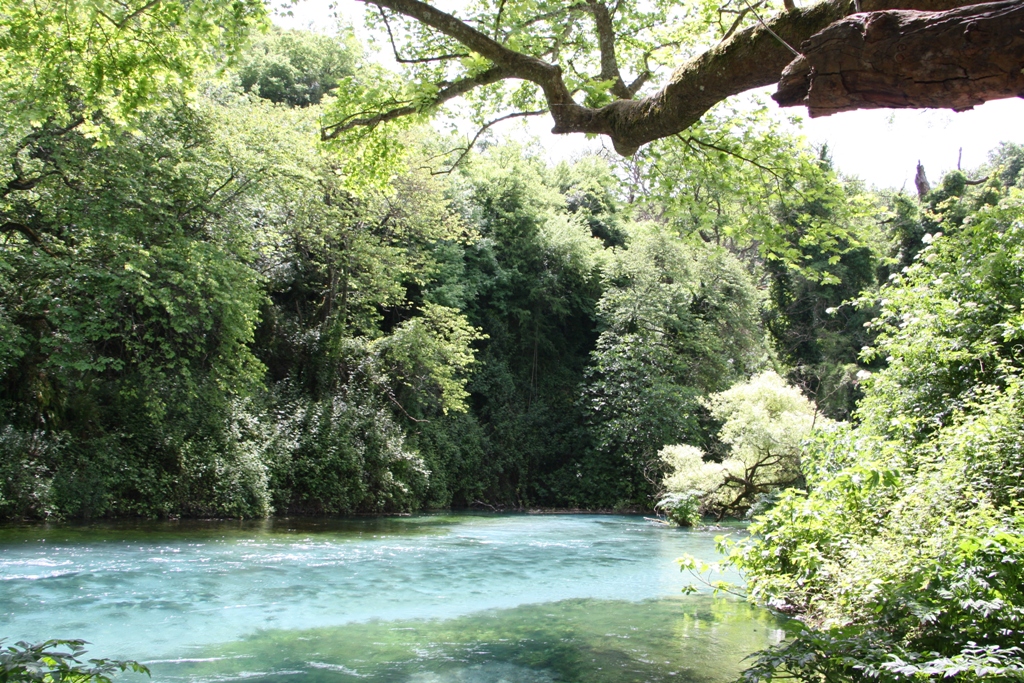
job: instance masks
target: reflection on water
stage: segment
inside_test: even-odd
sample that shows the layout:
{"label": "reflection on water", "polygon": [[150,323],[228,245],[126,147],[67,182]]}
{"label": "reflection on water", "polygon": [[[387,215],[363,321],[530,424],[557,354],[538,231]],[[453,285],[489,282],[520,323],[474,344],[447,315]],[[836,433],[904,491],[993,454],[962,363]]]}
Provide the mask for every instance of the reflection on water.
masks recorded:
{"label": "reflection on water", "polygon": [[579,599],[482,612],[448,620],[379,621],[312,630],[259,632],[240,641],[208,650],[203,657],[160,662],[161,679],[185,681],[224,681],[246,679],[256,682],[290,680],[319,683],[360,679],[372,683],[410,682],[415,683],[547,683],[558,681],[597,683],[628,683],[632,681],[718,682],[732,680],[741,672],[743,656],[782,639],[782,625],[768,614],[739,601],[702,595],[638,602]]}
{"label": "reflection on water", "polygon": [[629,516],[426,515],[404,518],[244,523],[141,524],[51,528],[29,527],[0,529],[0,637],[35,640],[51,637],[81,637],[92,642],[90,655],[148,660],[157,681],[334,681],[546,683],[550,681],[726,681],[739,672],[743,655],[781,639],[780,622],[738,601],[678,595],[685,580],[672,560],[685,553],[713,559],[713,533],[658,528]]}

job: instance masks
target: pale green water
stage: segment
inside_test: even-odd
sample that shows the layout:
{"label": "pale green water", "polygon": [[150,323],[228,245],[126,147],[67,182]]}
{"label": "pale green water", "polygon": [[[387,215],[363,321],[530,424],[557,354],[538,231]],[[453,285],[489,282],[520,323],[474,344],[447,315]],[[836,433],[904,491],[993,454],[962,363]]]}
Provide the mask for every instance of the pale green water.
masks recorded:
{"label": "pale green water", "polygon": [[631,516],[535,515],[429,515],[401,518],[320,521],[279,520],[263,523],[206,523],[0,529],[0,636],[13,640],[76,637],[91,641],[90,656],[127,657],[149,662],[156,681],[340,682],[361,680],[384,683],[511,683],[671,681],[722,682],[735,678],[746,654],[782,639],[782,622],[741,602],[678,592],[686,580],[672,560],[686,553],[714,560],[713,533],[659,528]]}

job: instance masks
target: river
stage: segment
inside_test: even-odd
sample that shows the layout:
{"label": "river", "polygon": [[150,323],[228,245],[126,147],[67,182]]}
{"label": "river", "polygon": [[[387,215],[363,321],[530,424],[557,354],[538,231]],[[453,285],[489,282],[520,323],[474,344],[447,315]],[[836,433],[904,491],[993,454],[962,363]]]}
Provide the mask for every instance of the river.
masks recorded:
{"label": "river", "polygon": [[673,561],[684,553],[714,560],[714,532],[662,528],[634,516],[588,515],[460,514],[330,520],[277,519],[259,522],[195,522],[3,527],[0,531],[0,638],[34,641],[56,637],[89,640],[89,656],[137,659],[149,664],[155,681],[200,683],[244,680],[254,683],[366,681],[370,683],[625,683],[645,681],[725,682],[736,678],[748,653],[783,639],[783,624],[765,612],[733,599],[679,593],[688,580]]}

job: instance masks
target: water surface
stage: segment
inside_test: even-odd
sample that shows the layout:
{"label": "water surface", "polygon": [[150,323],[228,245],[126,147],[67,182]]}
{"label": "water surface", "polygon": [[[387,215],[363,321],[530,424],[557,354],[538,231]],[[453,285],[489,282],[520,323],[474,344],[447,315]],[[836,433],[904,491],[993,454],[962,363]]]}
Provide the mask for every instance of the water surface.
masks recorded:
{"label": "water surface", "polygon": [[731,680],[741,669],[743,655],[782,639],[782,624],[765,613],[733,600],[679,595],[686,580],[673,560],[686,553],[714,560],[714,533],[660,528],[632,516],[560,515],[425,515],[409,517],[322,521],[293,520],[60,527],[0,528],[0,636],[19,641],[71,636],[91,641],[90,656],[125,657],[148,661],[157,681],[335,681],[520,683],[683,680],[715,682]]}

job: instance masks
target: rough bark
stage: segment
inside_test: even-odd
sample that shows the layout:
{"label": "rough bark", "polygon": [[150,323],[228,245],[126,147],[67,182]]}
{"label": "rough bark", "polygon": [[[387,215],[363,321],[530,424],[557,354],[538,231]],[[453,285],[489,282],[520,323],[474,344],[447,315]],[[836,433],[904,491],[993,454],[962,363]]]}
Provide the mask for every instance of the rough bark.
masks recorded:
{"label": "rough bark", "polygon": [[[827,0],[811,7],[784,12],[767,22],[767,26],[755,26],[736,33],[727,41],[704,53],[676,70],[668,83],[661,91],[641,100],[615,102],[594,113],[596,119],[603,120],[617,151],[628,155],[644,144],[683,131],[698,121],[711,107],[730,96],[778,82],[782,72],[794,58],[789,46],[800,45],[812,36],[855,11],[853,0]],[[919,10],[945,10],[972,4],[963,0],[863,0],[860,8],[872,12],[896,8]],[[556,120],[555,132],[571,132],[560,130]]]}
{"label": "rough bark", "polygon": [[963,111],[993,99],[1024,96],[1024,0],[1007,0],[940,12],[896,10],[857,14],[837,22],[803,42],[802,55],[784,69],[774,99],[782,106],[807,106],[811,118],[850,110],[874,108],[946,108]]}

